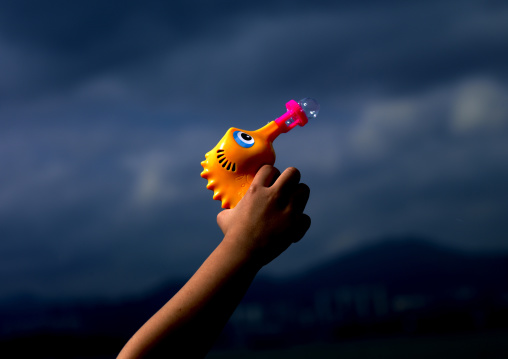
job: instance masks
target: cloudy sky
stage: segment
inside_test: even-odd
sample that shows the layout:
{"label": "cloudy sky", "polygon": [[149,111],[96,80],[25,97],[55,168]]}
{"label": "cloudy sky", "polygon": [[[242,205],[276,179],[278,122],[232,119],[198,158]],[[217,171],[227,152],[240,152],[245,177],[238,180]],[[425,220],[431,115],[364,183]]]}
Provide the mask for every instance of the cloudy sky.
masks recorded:
{"label": "cloudy sky", "polygon": [[200,176],[202,159],[230,126],[254,130],[284,113],[287,100],[313,96],[322,104],[319,118],[276,139],[277,167],[296,166],[311,189],[308,212],[314,222],[305,239],[264,270],[268,274],[285,275],[304,269],[327,258],[379,241],[384,237],[414,234],[444,246],[471,251],[508,251],[508,5],[502,1],[253,1],[108,1],[20,0],[0,2],[0,300],[25,293],[54,298],[114,297],[141,293],[168,279],[190,274],[222,238],[214,220],[220,208]]}

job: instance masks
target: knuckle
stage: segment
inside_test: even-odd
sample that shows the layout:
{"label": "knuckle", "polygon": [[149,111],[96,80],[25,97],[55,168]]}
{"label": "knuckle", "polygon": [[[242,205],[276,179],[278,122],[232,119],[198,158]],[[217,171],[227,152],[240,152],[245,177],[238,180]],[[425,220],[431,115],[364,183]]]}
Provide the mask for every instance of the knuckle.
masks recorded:
{"label": "knuckle", "polygon": [[260,188],[260,185],[256,183],[252,182],[254,183],[251,183],[247,191],[247,192],[254,193],[258,192]]}

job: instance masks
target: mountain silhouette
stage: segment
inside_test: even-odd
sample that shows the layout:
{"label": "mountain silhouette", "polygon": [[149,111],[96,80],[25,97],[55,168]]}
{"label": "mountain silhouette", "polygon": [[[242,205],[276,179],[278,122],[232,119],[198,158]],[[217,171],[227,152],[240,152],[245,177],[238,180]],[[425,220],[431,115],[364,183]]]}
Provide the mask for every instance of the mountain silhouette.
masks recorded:
{"label": "mountain silhouette", "polygon": [[[290,344],[341,337],[354,335],[425,330],[432,331],[439,327],[450,331],[480,328],[508,328],[508,254],[461,252],[437,246],[430,241],[415,237],[381,239],[373,245],[331,259],[305,271],[283,278],[260,277],[256,278],[225,329],[221,340],[223,346],[245,344],[261,348],[268,341]],[[44,343],[61,342],[62,338],[77,345],[84,341],[89,348],[109,348],[109,355],[120,349],[122,344],[185,283],[185,279],[168,281],[145,295],[112,302],[51,303],[40,301],[33,297],[23,300],[0,303],[0,345],[19,347],[22,342],[30,349],[30,343],[41,341],[41,335]]]}

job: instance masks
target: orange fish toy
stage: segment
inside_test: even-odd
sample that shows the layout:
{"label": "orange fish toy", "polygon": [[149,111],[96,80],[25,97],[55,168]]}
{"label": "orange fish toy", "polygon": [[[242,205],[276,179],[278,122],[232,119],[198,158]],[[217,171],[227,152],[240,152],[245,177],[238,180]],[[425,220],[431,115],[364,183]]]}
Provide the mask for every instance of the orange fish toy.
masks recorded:
{"label": "orange fish toy", "polygon": [[319,110],[319,105],[314,99],[306,98],[299,101],[290,100],[286,105],[287,110],[285,114],[255,131],[247,131],[236,128],[230,128],[216,146],[205,155],[205,159],[201,164],[204,169],[200,176],[208,180],[207,189],[213,190],[213,199],[221,201],[222,208],[234,208],[245,194],[259,168],[266,164],[273,165],[275,161],[275,154],[272,142],[282,133],[286,133],[297,125],[303,126],[307,123],[309,118],[315,119]]}

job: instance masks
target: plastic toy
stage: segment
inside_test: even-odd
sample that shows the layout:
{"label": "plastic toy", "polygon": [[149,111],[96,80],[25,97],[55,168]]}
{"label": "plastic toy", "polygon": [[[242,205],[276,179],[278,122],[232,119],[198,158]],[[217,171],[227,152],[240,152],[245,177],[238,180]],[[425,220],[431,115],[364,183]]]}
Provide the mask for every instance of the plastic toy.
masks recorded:
{"label": "plastic toy", "polygon": [[213,199],[221,201],[222,208],[234,208],[245,194],[259,168],[266,164],[274,165],[275,161],[275,154],[272,143],[281,133],[286,133],[297,125],[303,126],[307,123],[309,118],[316,118],[319,110],[319,104],[311,98],[305,98],[297,102],[291,99],[286,105],[287,113],[255,131],[247,131],[236,128],[230,128],[215,147],[205,155],[205,161],[200,162],[204,169],[200,176],[208,180],[207,188],[214,192]]}

